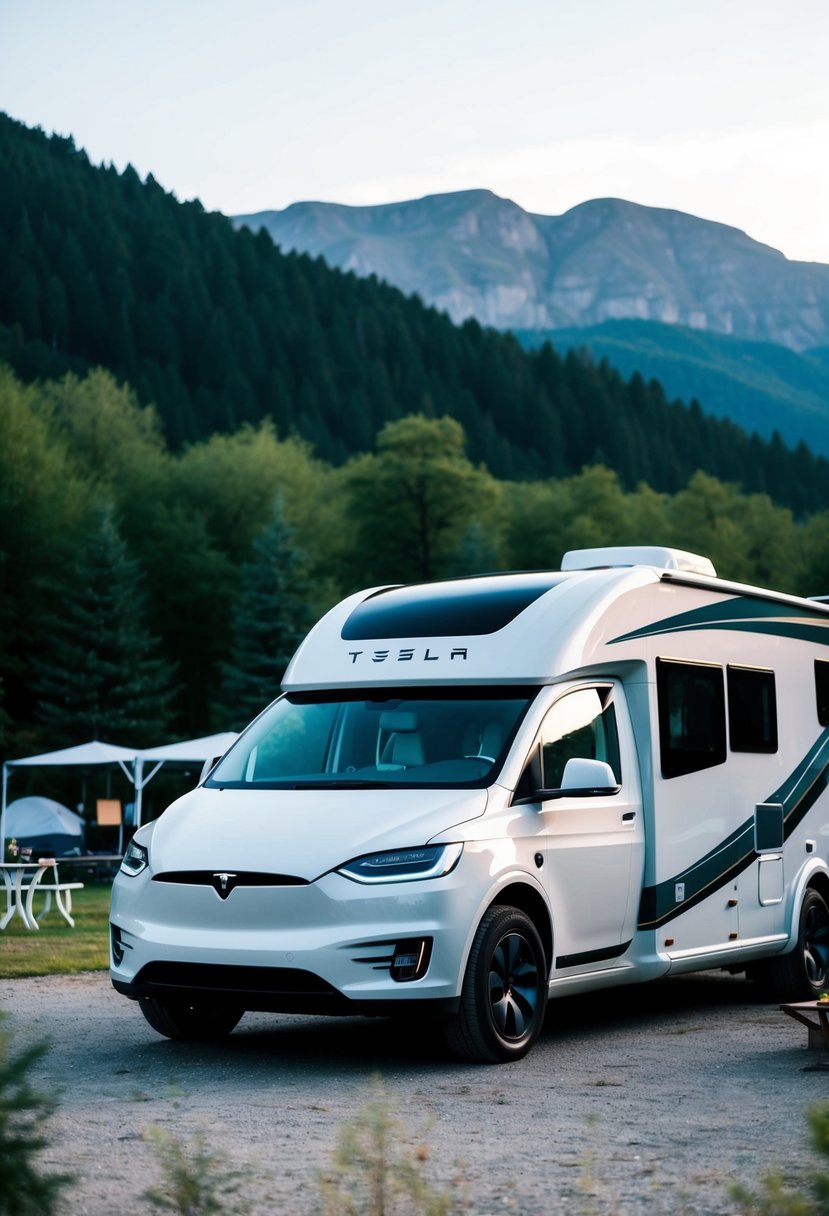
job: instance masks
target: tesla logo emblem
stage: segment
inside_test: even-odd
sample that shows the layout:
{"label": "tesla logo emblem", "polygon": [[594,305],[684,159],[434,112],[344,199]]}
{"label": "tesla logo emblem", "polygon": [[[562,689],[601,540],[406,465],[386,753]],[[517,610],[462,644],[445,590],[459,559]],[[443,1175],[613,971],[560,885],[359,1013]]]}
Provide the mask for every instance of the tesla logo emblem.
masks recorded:
{"label": "tesla logo emblem", "polygon": [[235,873],[221,872],[213,873],[214,887],[217,893],[222,899],[226,899],[235,886],[234,880],[238,877]]}

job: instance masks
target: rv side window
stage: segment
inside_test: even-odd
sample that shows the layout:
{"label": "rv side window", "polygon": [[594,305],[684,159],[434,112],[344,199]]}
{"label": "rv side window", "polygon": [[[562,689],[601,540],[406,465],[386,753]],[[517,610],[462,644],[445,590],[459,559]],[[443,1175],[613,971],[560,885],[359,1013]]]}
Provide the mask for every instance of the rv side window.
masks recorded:
{"label": "rv side window", "polygon": [[829,662],[822,660],[815,660],[815,682],[818,720],[821,725],[829,726]]}
{"label": "rv side window", "polygon": [[727,665],[729,742],[731,751],[769,753],[776,752],[778,747],[775,682],[774,671]]}
{"label": "rv side window", "polygon": [[656,662],[661,768],[663,777],[673,778],[723,763],[726,758],[725,701],[722,668],[718,666],[657,658]]}
{"label": "rv side window", "polygon": [[574,757],[603,760],[611,766],[617,781],[621,782],[619,748],[614,705],[607,702],[609,689],[580,689],[564,696],[552,706],[543,723],[541,733],[542,789],[560,789],[566,760]]}

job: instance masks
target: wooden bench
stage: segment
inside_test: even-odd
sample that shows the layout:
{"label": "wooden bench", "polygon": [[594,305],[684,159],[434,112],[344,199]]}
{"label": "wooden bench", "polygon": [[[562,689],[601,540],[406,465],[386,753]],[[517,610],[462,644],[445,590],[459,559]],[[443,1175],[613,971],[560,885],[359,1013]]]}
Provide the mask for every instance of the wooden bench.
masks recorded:
{"label": "wooden bench", "polygon": [[[824,1002],[814,1000],[781,1005],[780,1009],[806,1027],[808,1032],[808,1048],[813,1050],[824,1049],[829,1049],[829,1001]],[[816,1015],[817,1020],[812,1019],[809,1014]]]}

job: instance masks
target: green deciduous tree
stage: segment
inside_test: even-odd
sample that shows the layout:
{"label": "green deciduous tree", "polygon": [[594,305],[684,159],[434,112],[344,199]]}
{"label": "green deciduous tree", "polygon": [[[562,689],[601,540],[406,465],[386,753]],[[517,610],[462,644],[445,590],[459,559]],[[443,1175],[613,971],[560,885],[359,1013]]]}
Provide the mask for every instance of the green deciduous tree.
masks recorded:
{"label": "green deciduous tree", "polygon": [[385,425],[377,438],[377,453],[356,458],[346,469],[346,483],[349,493],[349,513],[356,526],[355,566],[364,570],[367,580],[398,581],[425,580],[450,572],[452,560],[471,524],[476,520],[485,527],[493,522],[499,494],[497,483],[484,471],[473,466],[465,455],[465,436],[459,424],[452,418],[429,419],[419,414]]}

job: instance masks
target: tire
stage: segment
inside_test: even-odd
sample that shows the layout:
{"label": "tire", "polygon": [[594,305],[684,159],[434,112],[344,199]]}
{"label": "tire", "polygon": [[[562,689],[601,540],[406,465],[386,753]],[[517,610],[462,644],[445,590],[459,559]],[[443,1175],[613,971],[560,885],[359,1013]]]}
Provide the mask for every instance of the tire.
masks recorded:
{"label": "tire", "polygon": [[797,943],[794,950],[768,961],[768,974],[775,996],[784,1003],[815,999],[829,984],[829,907],[821,894],[813,888],[807,888],[801,908]]}
{"label": "tire", "polygon": [[198,1002],[170,1001],[149,997],[143,997],[138,1001],[142,1012],[149,1025],[160,1034],[173,1040],[203,1042],[220,1040],[230,1034],[243,1016],[244,1011],[235,1007],[214,1006]]}
{"label": "tire", "polygon": [[462,990],[460,1011],[444,1026],[445,1039],[452,1052],[460,1058],[485,1063],[502,1063],[520,1059],[530,1050],[542,1029],[547,1001],[547,966],[541,938],[528,915],[513,907],[492,906],[481,920],[470,953]]}

